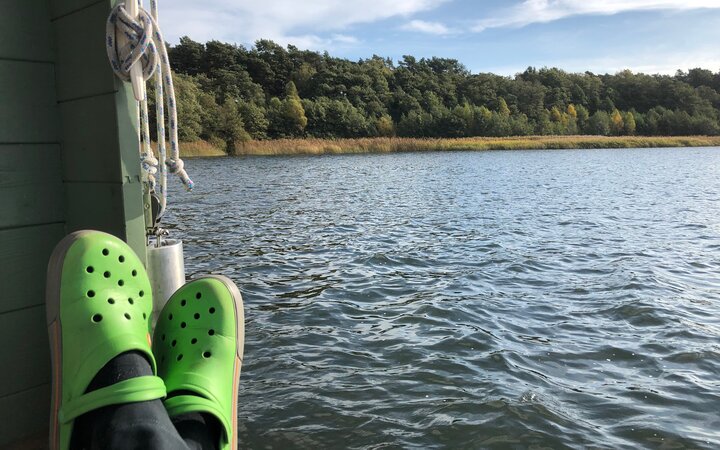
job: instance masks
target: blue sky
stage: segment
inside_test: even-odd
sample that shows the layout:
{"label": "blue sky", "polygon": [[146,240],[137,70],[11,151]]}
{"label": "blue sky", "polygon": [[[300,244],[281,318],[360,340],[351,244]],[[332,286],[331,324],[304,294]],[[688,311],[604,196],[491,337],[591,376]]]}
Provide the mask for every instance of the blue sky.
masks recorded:
{"label": "blue sky", "polygon": [[249,46],[259,38],[272,39],[284,45],[290,44],[352,59],[365,58],[375,54],[398,59],[407,54],[419,57],[438,56],[456,58],[474,72],[492,72],[508,75],[523,71],[527,66],[554,66],[570,71],[592,71],[598,73],[612,73],[625,69],[649,73],[673,73],[678,69],[699,67],[720,71],[720,0],[350,0],[207,0],[200,2],[189,0],[160,0],[160,23],[168,40],[174,44],[182,34],[202,42],[213,39]]}

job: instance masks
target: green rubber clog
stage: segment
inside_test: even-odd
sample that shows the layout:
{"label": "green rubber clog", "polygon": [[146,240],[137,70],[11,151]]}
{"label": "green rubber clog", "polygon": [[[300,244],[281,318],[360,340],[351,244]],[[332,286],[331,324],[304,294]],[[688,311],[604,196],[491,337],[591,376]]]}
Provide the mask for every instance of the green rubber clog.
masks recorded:
{"label": "green rubber clog", "polygon": [[234,283],[226,277],[210,276],[191,281],[174,293],[161,312],[154,331],[153,351],[158,361],[158,374],[165,382],[168,394],[165,405],[170,417],[188,413],[210,413],[219,420],[224,431],[219,449],[237,449],[237,394],[244,347],[244,315],[241,295]]}
{"label": "green rubber clog", "polygon": [[139,351],[146,355],[156,373],[156,364],[151,351],[149,324],[152,307],[151,287],[145,269],[139,259],[126,243],[111,235],[96,231],[79,231],[66,236],[55,248],[48,267],[46,302],[47,322],[51,346],[53,391],[51,413],[50,448],[66,450],[69,446],[74,421],[77,417],[90,411],[109,405],[145,401],[163,398],[166,392],[162,378],[149,376],[133,378],[87,393],[86,389],[99,370],[114,357],[127,351]]}

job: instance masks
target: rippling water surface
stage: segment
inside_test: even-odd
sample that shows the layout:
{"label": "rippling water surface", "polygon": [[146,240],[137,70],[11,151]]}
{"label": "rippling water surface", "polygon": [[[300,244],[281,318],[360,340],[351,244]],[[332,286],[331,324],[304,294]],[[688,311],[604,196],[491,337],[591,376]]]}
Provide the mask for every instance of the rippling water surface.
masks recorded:
{"label": "rippling water surface", "polygon": [[198,187],[190,194],[173,189],[168,224],[184,242],[189,275],[214,273],[230,275],[243,292],[246,310],[246,346],[240,392],[239,434],[242,447],[258,449],[323,448],[720,448],[720,148],[686,149],[477,152],[190,160],[186,165]]}

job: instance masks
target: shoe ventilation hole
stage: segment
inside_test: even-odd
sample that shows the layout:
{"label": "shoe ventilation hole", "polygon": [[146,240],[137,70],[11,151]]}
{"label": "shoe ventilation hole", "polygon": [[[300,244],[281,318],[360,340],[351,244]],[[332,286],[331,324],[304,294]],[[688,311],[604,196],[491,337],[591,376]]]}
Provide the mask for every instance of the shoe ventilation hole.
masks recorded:
{"label": "shoe ventilation hole", "polygon": [[200,299],[202,296],[203,295],[199,292],[197,292],[195,297],[197,298],[195,299]]}
{"label": "shoe ventilation hole", "polygon": [[115,304],[115,300],[112,298],[108,298],[108,300],[107,300],[109,304]]}
{"label": "shoe ventilation hole", "polygon": [[181,302],[181,306],[184,306],[182,307],[186,306],[186,302],[187,304],[186,300],[183,299]]}
{"label": "shoe ventilation hole", "polygon": [[210,351],[206,351],[203,353],[203,357],[208,358],[212,357],[211,356],[211,352]]}
{"label": "shoe ventilation hole", "polygon": [[124,280],[120,279],[122,280],[118,280],[118,286],[124,286]]}
{"label": "shoe ventilation hole", "polygon": [[212,307],[209,309],[209,313],[212,314],[216,313],[215,312],[215,308],[213,307]]}
{"label": "shoe ventilation hole", "polygon": [[164,334],[162,335],[161,336],[161,341],[165,341],[166,336]]}
{"label": "shoe ventilation hole", "polygon": [[200,314],[199,313],[195,313],[194,316],[194,317],[196,320],[200,318]]}
{"label": "shoe ventilation hole", "polygon": [[87,273],[92,273],[94,272],[94,268],[92,266],[88,266],[86,269]]}
{"label": "shoe ventilation hole", "polygon": [[141,297],[145,296],[144,295],[144,291],[140,290],[138,295]]}
{"label": "shoe ventilation hole", "polygon": [[173,315],[171,314],[169,314],[168,319],[168,320],[172,320],[173,319]]}
{"label": "shoe ventilation hole", "polygon": [[122,255],[121,254],[118,258],[118,260],[120,263],[124,263],[125,261],[125,257]]}
{"label": "shoe ventilation hole", "polygon": [[105,278],[110,278],[111,274],[109,271],[105,271],[104,274],[103,274]]}
{"label": "shoe ventilation hole", "polygon": [[104,256],[108,256],[109,255],[109,251],[108,249],[104,249],[103,248],[102,253]]}
{"label": "shoe ventilation hole", "polygon": [[128,301],[130,305],[133,305],[134,304],[134,300],[132,298],[128,298]]}
{"label": "shoe ventilation hole", "polygon": [[183,359],[183,355],[181,354],[180,353],[177,357],[177,361],[179,361]]}
{"label": "shoe ventilation hole", "polygon": [[184,328],[182,329],[186,328],[186,322],[182,322],[181,324],[181,328]]}
{"label": "shoe ventilation hole", "polygon": [[131,275],[134,277],[138,276],[137,275],[137,270],[132,270]]}
{"label": "shoe ventilation hole", "polygon": [[95,292],[93,290],[89,290],[87,293],[87,295],[90,299],[91,298],[95,296]]}
{"label": "shoe ventilation hole", "polygon": [[171,342],[171,346],[174,347],[176,346],[177,342],[178,341],[174,340]]}
{"label": "shoe ventilation hole", "polygon": [[148,318],[147,317],[146,313],[143,313],[142,315],[144,320]]}
{"label": "shoe ventilation hole", "polygon": [[124,316],[127,320],[131,320],[131,317],[129,313],[125,313]]}
{"label": "shoe ventilation hole", "polygon": [[194,345],[197,343],[197,338],[194,338],[191,340],[191,344]]}
{"label": "shoe ventilation hole", "polygon": [[101,322],[103,318],[101,314],[96,314],[92,316],[92,321],[96,323]]}
{"label": "shoe ventilation hole", "polygon": [[210,329],[208,332],[208,335],[213,336],[215,334],[215,330],[214,329]]}

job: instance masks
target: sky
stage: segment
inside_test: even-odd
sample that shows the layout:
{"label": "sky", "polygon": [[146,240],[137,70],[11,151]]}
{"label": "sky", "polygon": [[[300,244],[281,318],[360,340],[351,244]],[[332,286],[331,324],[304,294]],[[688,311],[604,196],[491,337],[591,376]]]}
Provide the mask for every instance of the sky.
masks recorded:
{"label": "sky", "polygon": [[213,39],[250,47],[257,39],[271,39],[283,45],[292,45],[354,60],[378,55],[398,60],[404,55],[419,57],[444,57],[457,59],[474,73],[489,72],[510,76],[529,67],[557,67],[572,72],[614,73],[627,69],[637,72],[669,74],[698,67],[720,72],[720,0],[205,0],[201,2],[189,0],[160,0],[160,26],[168,41],[174,45],[184,35],[202,43]]}

